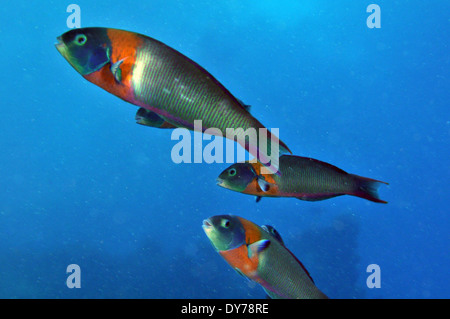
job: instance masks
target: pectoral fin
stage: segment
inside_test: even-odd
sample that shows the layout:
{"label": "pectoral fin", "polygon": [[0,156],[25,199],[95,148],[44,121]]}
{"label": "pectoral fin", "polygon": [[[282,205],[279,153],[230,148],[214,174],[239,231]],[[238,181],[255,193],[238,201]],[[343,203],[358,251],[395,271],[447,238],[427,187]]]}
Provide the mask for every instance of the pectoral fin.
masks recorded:
{"label": "pectoral fin", "polygon": [[263,178],[259,177],[258,178],[258,184],[262,191],[264,192],[268,192],[270,190],[271,184],[264,180]]}
{"label": "pectoral fin", "polygon": [[121,83],[122,77],[122,72],[120,68],[120,66],[127,57],[124,58],[118,61],[111,65],[110,69],[112,73],[114,76],[115,80],[119,83]]}
{"label": "pectoral fin", "polygon": [[260,253],[269,247],[270,243],[271,243],[270,240],[264,239],[249,245],[248,246],[248,254],[249,258],[251,258],[258,255]]}

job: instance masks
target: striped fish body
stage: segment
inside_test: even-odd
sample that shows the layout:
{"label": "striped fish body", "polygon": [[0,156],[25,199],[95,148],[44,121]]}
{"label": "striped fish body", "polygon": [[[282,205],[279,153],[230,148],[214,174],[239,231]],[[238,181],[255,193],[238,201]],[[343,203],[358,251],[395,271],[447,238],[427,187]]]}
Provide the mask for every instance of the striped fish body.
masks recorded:
{"label": "striped fish body", "polygon": [[[263,162],[267,162],[268,158],[265,153],[260,153],[260,129],[266,129],[230,92],[202,67],[185,56],[162,43],[149,37],[142,36],[142,45],[137,49],[135,63],[133,68],[132,85],[136,104],[160,114],[169,122],[176,126],[194,130],[194,120],[201,120],[202,131],[211,128],[219,129],[221,135],[226,135],[228,129],[243,129],[235,132],[238,143]],[[286,145],[268,131],[264,131],[267,136],[268,141],[264,149],[270,151],[272,139],[279,144],[279,150],[282,154],[290,152]],[[256,137],[252,138],[244,133],[249,129],[255,129]]]}
{"label": "striped fish body", "polygon": [[325,162],[310,158],[286,155],[280,157],[279,161],[281,176],[272,175],[274,182],[277,186],[277,196],[288,197],[296,197],[300,199],[309,201],[322,200],[341,195],[352,195],[364,198],[376,202],[387,203],[379,199],[376,189],[383,182],[347,173],[341,169]]}
{"label": "striped fish body", "polygon": [[258,255],[259,260],[257,270],[252,279],[261,284],[268,295],[273,299],[323,299],[328,297],[323,292],[319,290],[312,280],[305,268],[291,252],[275,238],[263,230],[258,226],[255,223],[253,227],[257,227],[261,235],[261,239],[265,239],[270,240],[270,245]]}
{"label": "striped fish body", "polygon": [[352,192],[357,187],[357,183],[353,176],[338,168],[330,164],[310,158],[295,156],[282,156],[280,159],[280,170],[282,173],[282,177],[278,178],[275,175],[275,180],[279,187],[279,194],[282,196],[287,196],[306,197],[303,199],[314,199],[314,197],[320,198],[330,196],[336,196],[340,194],[347,194]]}
{"label": "striped fish body", "polygon": [[157,112],[176,125],[190,129],[194,129],[194,120],[202,120],[203,129],[214,127],[219,129],[223,132],[228,128],[263,128],[264,126],[260,123],[243,108],[240,102],[236,99],[205,70],[198,65],[181,54],[160,42],[147,37],[143,37],[143,44],[137,49],[135,65],[133,69],[132,85],[135,101],[141,106]]}

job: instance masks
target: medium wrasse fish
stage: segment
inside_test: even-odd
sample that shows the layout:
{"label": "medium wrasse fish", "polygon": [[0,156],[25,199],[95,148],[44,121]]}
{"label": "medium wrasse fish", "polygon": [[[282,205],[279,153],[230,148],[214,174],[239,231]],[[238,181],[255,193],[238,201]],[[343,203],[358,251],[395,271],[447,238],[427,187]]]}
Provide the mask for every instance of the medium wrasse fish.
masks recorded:
{"label": "medium wrasse fish", "polygon": [[243,276],[260,284],[271,299],[319,299],[328,297],[317,288],[308,272],[299,260],[286,248],[277,231],[271,226],[260,227],[252,222],[240,217],[231,215],[220,215],[211,217],[203,221],[203,228],[207,236],[216,250],[234,270]]}
{"label": "medium wrasse fish", "polygon": [[381,184],[389,184],[384,182],[351,174],[344,171],[330,164],[315,159],[290,155],[285,155],[280,157],[279,164],[279,168],[281,175],[261,173],[261,164],[247,162],[237,163],[232,165],[221,173],[217,180],[218,185],[228,189],[246,194],[257,195],[257,202],[263,197],[294,197],[301,200],[312,201],[316,201],[323,200],[342,195],[351,195],[363,198],[378,203],[388,203],[379,198],[377,190]]}
{"label": "medium wrasse fish", "polygon": [[139,124],[146,126],[160,128],[164,129],[166,128],[170,128],[172,129],[177,127],[168,122],[163,118],[154,112],[148,110],[144,108],[139,108],[135,116],[136,123]]}
{"label": "medium wrasse fish", "polygon": [[[226,137],[226,128],[236,130],[234,136],[227,137],[236,141],[262,163],[267,164],[272,158],[268,153],[272,145],[279,144],[279,154],[291,153],[287,146],[269,131],[255,118],[248,112],[247,108],[207,71],[196,63],[177,51],[162,43],[147,36],[127,31],[108,28],[81,28],[71,30],[58,37],[56,47],[66,60],[87,80],[128,102],[154,112],[172,125],[194,130],[194,120],[201,120],[202,132],[211,127],[219,129],[222,135]],[[256,136],[250,136],[245,133],[249,129],[256,129]]]}

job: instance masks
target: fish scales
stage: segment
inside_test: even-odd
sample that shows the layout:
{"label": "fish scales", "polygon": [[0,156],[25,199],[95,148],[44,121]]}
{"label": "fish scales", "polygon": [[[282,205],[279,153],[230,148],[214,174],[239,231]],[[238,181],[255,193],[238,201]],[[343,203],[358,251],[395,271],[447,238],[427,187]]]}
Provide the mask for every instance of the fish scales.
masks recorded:
{"label": "fish scales", "polygon": [[346,193],[352,190],[355,186],[351,175],[333,166],[313,159],[297,157],[282,156],[280,159],[280,169],[283,173],[282,177],[274,176],[279,185],[280,193],[285,194],[295,194],[300,189],[307,193],[316,193],[327,194]]}
{"label": "fish scales", "polygon": [[272,236],[266,235],[262,237],[272,240],[268,249],[261,253],[258,268],[258,277],[269,283],[269,286],[276,290],[273,294],[269,289],[265,288],[266,292],[274,299],[282,297],[287,298],[297,298],[301,299],[314,298],[326,298],[326,296],[318,289],[304,270],[300,263],[296,260],[290,252],[275,239]]}
{"label": "fish scales", "polygon": [[174,117],[169,119],[192,129],[194,120],[201,120],[204,128],[215,127],[225,132],[227,127],[241,127],[245,129],[252,127],[263,127],[260,123],[248,115],[240,103],[196,64],[172,49],[157,41],[146,37],[145,42],[137,51],[135,70],[141,70],[133,76],[133,84],[136,99],[146,105],[169,112]]}

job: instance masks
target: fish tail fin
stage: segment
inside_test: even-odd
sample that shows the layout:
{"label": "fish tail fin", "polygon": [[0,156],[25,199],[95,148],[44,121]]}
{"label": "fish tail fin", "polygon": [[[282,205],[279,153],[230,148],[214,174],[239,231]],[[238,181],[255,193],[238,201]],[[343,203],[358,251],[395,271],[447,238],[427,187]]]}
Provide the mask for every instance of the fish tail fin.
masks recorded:
{"label": "fish tail fin", "polygon": [[350,174],[354,178],[357,183],[356,190],[350,194],[366,199],[374,202],[387,204],[387,201],[379,199],[378,189],[381,184],[390,185],[385,182],[364,177],[358,176],[359,175]]}

